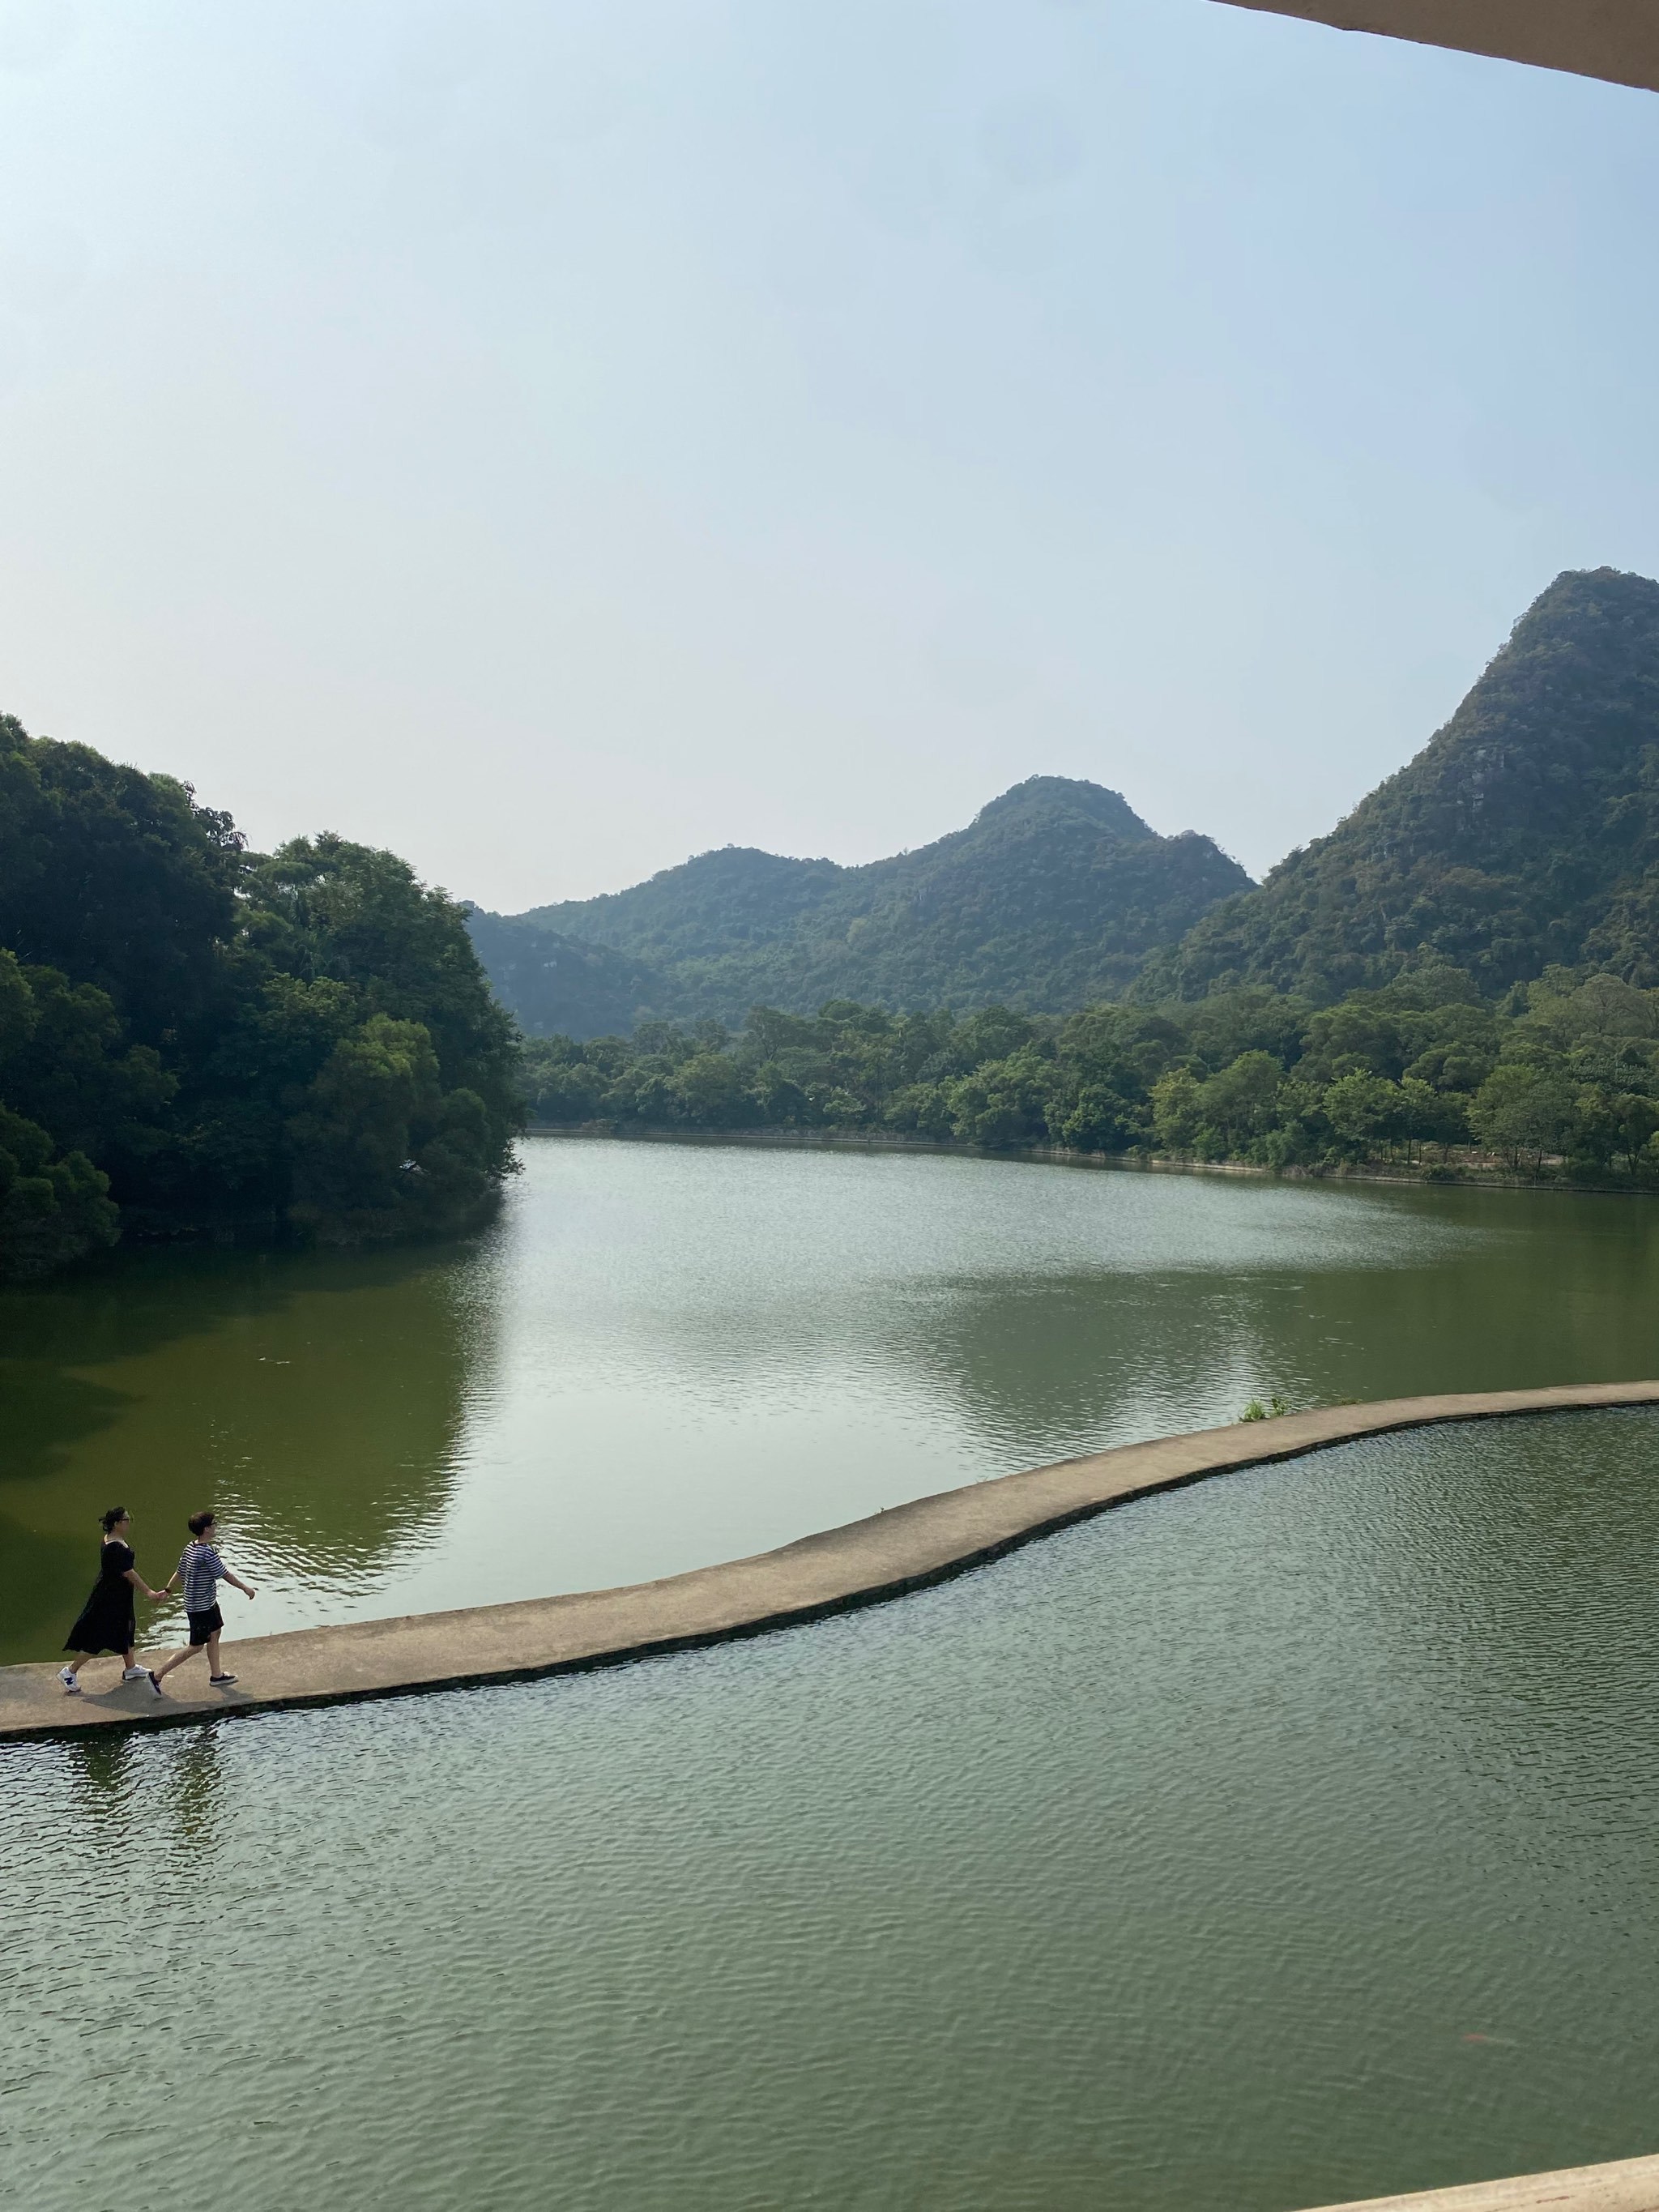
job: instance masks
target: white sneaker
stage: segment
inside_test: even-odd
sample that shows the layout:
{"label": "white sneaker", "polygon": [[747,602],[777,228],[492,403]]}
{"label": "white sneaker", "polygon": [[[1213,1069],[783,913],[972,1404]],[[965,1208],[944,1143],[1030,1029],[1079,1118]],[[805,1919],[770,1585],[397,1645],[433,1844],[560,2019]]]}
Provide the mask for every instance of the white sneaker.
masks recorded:
{"label": "white sneaker", "polygon": [[69,1693],[81,1693],[82,1688],[75,1672],[66,1665],[58,1670],[58,1678]]}
{"label": "white sneaker", "polygon": [[123,1682],[129,1682],[148,1679],[148,1670],[141,1667],[133,1667],[124,1670],[121,1679]]}

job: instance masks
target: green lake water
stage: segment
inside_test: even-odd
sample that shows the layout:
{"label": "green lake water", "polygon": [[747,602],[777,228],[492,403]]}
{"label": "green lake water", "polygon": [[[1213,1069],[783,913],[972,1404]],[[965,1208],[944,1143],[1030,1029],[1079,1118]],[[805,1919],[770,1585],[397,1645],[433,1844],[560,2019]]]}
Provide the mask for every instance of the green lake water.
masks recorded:
{"label": "green lake water", "polygon": [[[205,2185],[252,2212],[348,2202],[450,2212],[1261,2212],[1659,2148],[1659,1413],[1630,1411],[1414,1431],[1139,1501],[934,1590],[787,1633],[585,1676],[118,1739],[0,1750],[0,2202],[39,2212],[161,2212]],[[1137,1176],[948,1158],[537,1142],[498,1224],[469,1244],[389,1257],[141,1252],[0,1306],[0,1607],[9,1659],[50,1655],[90,1579],[98,1508],[131,1504],[142,1563],[161,1576],[191,1506],[218,1505],[227,1553],[261,1588],[232,1632],[629,1580],[765,1547],[921,1492],[1109,1442],[1228,1419],[1256,1391],[1305,1403],[1429,1389],[1655,1374],[1659,1208],[1578,1197]]]}
{"label": "green lake water", "polygon": [[[260,1590],[256,1607],[226,1594],[231,1634],[626,1583],[765,1548],[920,1494],[1097,1446],[1231,1419],[1251,1394],[1280,1390],[1291,1402],[1659,1374],[1659,1206],[1578,1195],[1139,1175],[952,1157],[534,1140],[498,1224],[467,1244],[385,1255],[135,1251],[56,1285],[0,1296],[0,1662],[54,1654],[95,1572],[98,1512],[126,1503],[143,1570],[164,1580],[196,1506],[217,1507],[225,1553]],[[180,1616],[142,1609],[141,1629],[164,1639]]]}
{"label": "green lake water", "polygon": [[0,2199],[33,2212],[161,2212],[206,2190],[250,2212],[347,2203],[447,2212],[1261,2212],[1659,2148],[1659,1414],[1627,1411],[1433,1430],[1367,1442],[1141,1501],[902,1602],[765,1638],[586,1676],[0,1753]]}

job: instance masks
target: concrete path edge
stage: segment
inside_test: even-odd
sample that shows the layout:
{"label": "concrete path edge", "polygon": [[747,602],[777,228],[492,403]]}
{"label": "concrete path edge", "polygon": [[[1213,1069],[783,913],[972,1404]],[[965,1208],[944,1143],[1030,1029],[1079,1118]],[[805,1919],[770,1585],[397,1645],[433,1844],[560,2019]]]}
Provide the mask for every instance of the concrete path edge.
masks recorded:
{"label": "concrete path edge", "polygon": [[1659,2212],[1659,2155],[1632,2160],[1318,2208],[1316,2212]]}
{"label": "concrete path edge", "polygon": [[227,1663],[241,1677],[236,1690],[192,1698],[187,1686],[200,1662],[170,1678],[185,1691],[157,1700],[143,1683],[65,1695],[52,1662],[0,1668],[0,1742],[195,1723],[213,1718],[473,1686],[592,1668],[778,1630],[891,1599],[979,1566],[1022,1545],[1132,1499],[1241,1468],[1273,1463],[1370,1436],[1452,1422],[1659,1403],[1659,1381],[1417,1397],[1331,1407],[1130,1444],[934,1494],[764,1553],[641,1584],[486,1607],[302,1630],[226,1644]]}

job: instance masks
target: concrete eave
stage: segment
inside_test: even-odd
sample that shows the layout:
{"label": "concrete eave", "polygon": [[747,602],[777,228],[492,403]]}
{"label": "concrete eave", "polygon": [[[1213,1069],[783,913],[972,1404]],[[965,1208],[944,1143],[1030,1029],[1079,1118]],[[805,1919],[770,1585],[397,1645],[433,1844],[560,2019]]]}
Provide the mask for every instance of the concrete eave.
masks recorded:
{"label": "concrete eave", "polygon": [[1644,89],[1659,90],[1659,0],[1227,0],[1227,3],[1358,31],[1539,66]]}

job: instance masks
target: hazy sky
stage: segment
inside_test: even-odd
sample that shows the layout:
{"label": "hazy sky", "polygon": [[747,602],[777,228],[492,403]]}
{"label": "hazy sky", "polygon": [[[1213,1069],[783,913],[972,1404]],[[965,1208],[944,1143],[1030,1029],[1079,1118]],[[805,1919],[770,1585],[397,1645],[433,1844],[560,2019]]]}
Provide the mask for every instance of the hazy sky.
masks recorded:
{"label": "hazy sky", "polygon": [[1256,872],[1334,819],[1443,721],[1528,600],[1564,566],[1659,568],[1659,99],[1187,0],[0,0],[0,703],[33,729],[189,777],[261,845],[323,826],[399,849],[450,890],[504,909],[617,886],[715,843],[862,860],[931,839],[1030,773],[1085,775],[1120,788],[1158,830],[1206,829]]}

